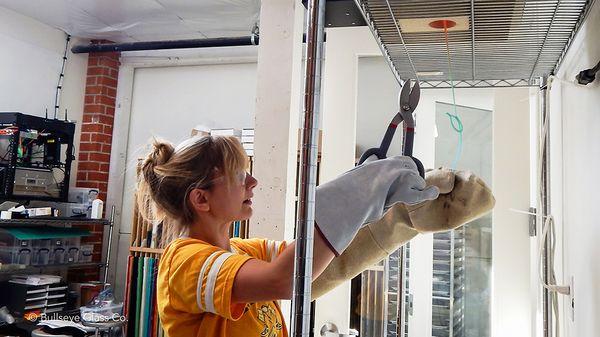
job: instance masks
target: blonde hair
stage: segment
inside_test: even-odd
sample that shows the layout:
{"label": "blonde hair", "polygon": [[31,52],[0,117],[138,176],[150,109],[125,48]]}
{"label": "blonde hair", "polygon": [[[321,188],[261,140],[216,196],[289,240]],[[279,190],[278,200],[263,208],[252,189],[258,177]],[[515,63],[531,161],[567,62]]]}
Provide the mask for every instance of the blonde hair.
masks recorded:
{"label": "blonde hair", "polygon": [[137,195],[137,201],[140,214],[147,220],[166,221],[170,224],[177,224],[180,228],[189,226],[195,219],[195,215],[188,201],[188,194],[194,188],[210,188],[215,178],[223,176],[230,182],[234,181],[236,174],[247,167],[247,157],[240,142],[235,137],[213,136],[201,136],[191,138],[179,144],[176,148],[168,141],[153,139],[151,146],[151,151],[141,163],[138,174]]}

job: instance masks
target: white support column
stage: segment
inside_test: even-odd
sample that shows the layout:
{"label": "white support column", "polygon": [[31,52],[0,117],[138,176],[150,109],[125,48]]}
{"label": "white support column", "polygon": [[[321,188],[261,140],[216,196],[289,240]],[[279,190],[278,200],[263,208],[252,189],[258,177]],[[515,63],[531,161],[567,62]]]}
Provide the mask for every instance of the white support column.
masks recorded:
{"label": "white support column", "polygon": [[255,140],[254,175],[258,180],[254,198],[255,210],[250,227],[250,237],[266,237],[278,240],[293,238],[297,148],[297,134],[299,115],[299,98],[301,91],[302,34],[304,9],[300,1],[292,0],[263,0],[261,4],[260,27],[260,38],[257,71],[257,88],[255,118]]}
{"label": "white support column", "polygon": [[527,210],[530,204],[529,189],[530,185],[529,166],[530,160],[529,145],[529,88],[502,88],[494,90],[493,135],[493,188],[496,204],[493,212],[492,243],[492,257],[493,261],[492,288],[491,336],[495,337],[512,335],[517,336],[529,335],[531,328],[531,311],[530,298],[531,294],[530,275],[530,240],[528,232],[528,216],[513,212],[508,209]]}
{"label": "white support column", "polygon": [[[322,126],[323,132],[322,157],[320,175],[320,183],[326,182],[353,167],[355,159],[357,102],[357,72],[358,58],[361,54],[380,55],[380,51],[371,33],[367,27],[358,28],[342,28],[328,29],[325,47],[325,61],[323,69],[323,92]],[[342,334],[347,332],[349,326],[350,292],[350,282],[346,282],[322,297],[317,302],[315,317],[315,329],[317,333],[326,322],[334,323]]]}
{"label": "white support column", "polygon": [[[135,174],[135,169],[127,173],[128,166],[127,153],[134,75],[134,66],[124,64],[119,68],[115,115],[115,121],[112,140],[106,209],[106,218],[110,217],[110,209],[115,206],[112,248],[108,282],[114,285],[114,292],[119,299],[124,295],[125,277],[118,275],[118,271],[126,270],[130,244],[129,240],[133,218],[132,208],[123,210],[123,205],[133,205],[133,193],[124,193],[126,177],[127,174]],[[108,229],[105,229],[103,247],[108,245]],[[106,251],[101,258],[105,259]],[[129,199],[124,202],[124,198]]]}

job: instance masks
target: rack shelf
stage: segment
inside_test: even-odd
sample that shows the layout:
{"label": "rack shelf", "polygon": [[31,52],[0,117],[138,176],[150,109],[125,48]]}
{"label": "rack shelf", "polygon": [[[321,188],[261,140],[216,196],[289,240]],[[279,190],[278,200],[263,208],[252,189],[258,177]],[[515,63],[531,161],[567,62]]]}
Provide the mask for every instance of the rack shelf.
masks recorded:
{"label": "rack shelf", "polygon": [[84,268],[95,267],[100,268],[105,266],[105,263],[91,262],[89,263],[83,263],[67,264],[53,265],[27,266],[23,268],[0,269],[0,274],[5,274],[9,273],[13,274],[28,273],[32,272],[54,270],[61,269],[59,270],[68,269]]}
{"label": "rack shelf", "polygon": [[0,219],[0,227],[19,226],[17,227],[29,226],[52,225],[66,225],[89,224],[94,224],[109,225],[111,224],[110,220],[104,219],[72,218],[74,217],[54,217],[50,218],[40,218],[18,219]]}
{"label": "rack shelf", "polygon": [[130,252],[138,252],[145,253],[158,254],[162,254],[164,251],[164,249],[156,248],[135,247],[134,247],[133,246],[129,248]]}

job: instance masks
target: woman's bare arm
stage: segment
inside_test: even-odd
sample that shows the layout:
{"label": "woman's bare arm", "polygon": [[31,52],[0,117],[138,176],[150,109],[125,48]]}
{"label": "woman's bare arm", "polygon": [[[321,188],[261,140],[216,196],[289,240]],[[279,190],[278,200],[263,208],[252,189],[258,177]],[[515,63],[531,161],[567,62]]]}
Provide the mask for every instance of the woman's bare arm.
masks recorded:
{"label": "woman's bare arm", "polygon": [[[285,299],[291,298],[292,292],[294,267],[295,243],[290,243],[274,261],[268,262],[256,259],[249,260],[241,267],[236,276],[233,285],[232,302],[239,303]],[[313,280],[322,273],[335,256],[331,249],[315,225],[315,230],[313,252]]]}

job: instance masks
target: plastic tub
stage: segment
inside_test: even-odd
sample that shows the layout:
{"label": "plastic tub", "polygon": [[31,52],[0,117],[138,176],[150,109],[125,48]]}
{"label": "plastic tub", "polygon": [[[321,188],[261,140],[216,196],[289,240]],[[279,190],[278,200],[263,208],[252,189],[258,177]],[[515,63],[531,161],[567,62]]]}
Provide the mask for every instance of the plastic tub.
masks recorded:
{"label": "plastic tub", "polygon": [[79,237],[73,237],[66,239],[67,243],[67,247],[66,251],[67,257],[66,262],[69,263],[77,263],[79,262],[80,248],[80,244],[81,238]]}
{"label": "plastic tub", "polygon": [[19,264],[30,265],[33,253],[33,240],[20,240],[8,230],[4,229],[0,229],[0,263],[5,264]]}
{"label": "plastic tub", "polygon": [[121,315],[123,306],[123,303],[119,303],[115,304],[111,304],[98,307],[90,307],[84,306],[80,308],[80,312],[82,321],[95,323],[100,322],[104,322],[113,321],[121,319]]}
{"label": "plastic tub", "polygon": [[50,262],[52,243],[52,239],[37,239],[33,241],[33,256],[32,265],[48,265]]}
{"label": "plastic tub", "polygon": [[67,252],[66,239],[62,238],[53,238],[52,241],[50,261],[50,264],[62,264],[66,263],[66,256]]}
{"label": "plastic tub", "polygon": [[15,264],[30,265],[32,261],[33,251],[29,248],[23,248],[16,246],[10,247],[4,247],[0,249],[0,263],[5,264]]}
{"label": "plastic tub", "polygon": [[89,244],[85,244],[80,246],[80,251],[79,262],[82,263],[88,263],[92,262],[93,253],[94,249],[94,245]]}
{"label": "plastic tub", "polygon": [[52,260],[52,264],[65,264],[67,259],[67,254],[66,250],[62,247],[55,247],[51,258]]}

